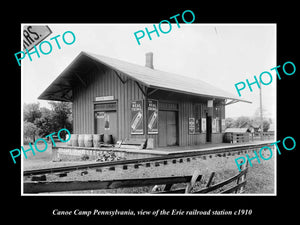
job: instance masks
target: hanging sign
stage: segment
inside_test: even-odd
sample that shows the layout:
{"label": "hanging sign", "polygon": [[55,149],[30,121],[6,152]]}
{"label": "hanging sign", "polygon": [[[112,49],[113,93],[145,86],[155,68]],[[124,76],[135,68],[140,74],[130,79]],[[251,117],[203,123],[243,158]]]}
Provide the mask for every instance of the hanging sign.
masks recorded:
{"label": "hanging sign", "polygon": [[156,100],[148,100],[147,103],[147,112],[148,120],[147,124],[148,128],[148,134],[158,134],[158,101]]}
{"label": "hanging sign", "polygon": [[207,103],[207,107],[213,107],[213,100],[208,100]]}
{"label": "hanging sign", "polygon": [[131,130],[131,134],[142,134],[144,133],[143,124],[143,100],[138,100],[136,101],[132,101],[131,104],[131,121],[130,126]]}
{"label": "hanging sign", "polygon": [[47,26],[34,25],[32,26],[24,25],[23,30],[23,37],[24,35],[23,42],[23,49],[24,53],[27,48],[29,52],[34,46],[35,45],[37,45],[52,33],[51,29]]}
{"label": "hanging sign", "polygon": [[189,134],[195,134],[195,118],[189,118]]}

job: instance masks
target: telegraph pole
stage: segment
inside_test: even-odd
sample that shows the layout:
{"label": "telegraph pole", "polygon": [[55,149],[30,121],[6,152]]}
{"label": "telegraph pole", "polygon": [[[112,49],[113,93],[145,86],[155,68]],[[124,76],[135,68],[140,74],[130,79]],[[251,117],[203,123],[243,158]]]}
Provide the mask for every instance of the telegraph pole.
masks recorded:
{"label": "telegraph pole", "polygon": [[262,142],[264,140],[263,135],[263,116],[262,101],[262,92],[261,83],[259,80],[260,86],[260,91],[259,89],[260,97],[260,125],[261,130],[260,132]]}

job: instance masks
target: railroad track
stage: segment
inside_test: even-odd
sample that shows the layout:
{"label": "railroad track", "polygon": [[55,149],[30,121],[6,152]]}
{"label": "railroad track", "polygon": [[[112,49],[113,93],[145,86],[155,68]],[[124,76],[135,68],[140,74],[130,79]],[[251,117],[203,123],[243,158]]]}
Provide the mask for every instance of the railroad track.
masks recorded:
{"label": "railroad track", "polygon": [[228,156],[235,154],[247,153],[250,151],[258,150],[262,147],[267,146],[273,142],[264,142],[266,143],[254,144],[221,147],[198,151],[193,150],[184,152],[174,153],[168,155],[152,157],[126,160],[92,163],[79,165],[67,166],[51,168],[39,169],[29,170],[23,171],[23,176],[28,176],[43,175],[51,173],[64,173],[79,170],[95,169],[100,168],[109,167],[111,168],[115,166],[125,166],[130,164],[139,165],[148,164],[148,166],[150,162],[163,162],[169,160],[175,160],[179,158],[203,157],[207,156],[213,156],[213,155],[221,157]]}

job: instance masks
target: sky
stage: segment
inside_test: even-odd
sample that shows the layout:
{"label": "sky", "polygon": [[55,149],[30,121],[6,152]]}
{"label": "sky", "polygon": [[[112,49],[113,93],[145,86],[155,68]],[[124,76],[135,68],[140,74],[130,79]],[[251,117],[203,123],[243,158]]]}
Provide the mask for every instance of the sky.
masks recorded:
{"label": "sky", "polygon": [[[44,40],[51,42],[53,48],[51,53],[47,55],[40,54],[40,59],[33,53],[31,62],[27,56],[22,61],[22,103],[28,103],[39,102],[41,107],[48,106],[47,101],[36,99],[51,83],[72,61],[80,52],[84,51],[114,58],[141,65],[145,65],[145,54],[153,51],[153,59],[154,69],[156,69],[202,80],[231,93],[239,98],[234,85],[239,82],[254,81],[254,76],[258,77],[264,71],[268,71],[274,76],[271,84],[262,87],[262,101],[265,117],[276,117],[276,85],[277,79],[274,71],[269,70],[276,66],[276,24],[186,24],[182,22],[179,29],[175,22],[170,32],[166,34],[160,33],[159,38],[155,33],[151,33],[152,41],[146,36],[140,40],[141,46],[137,43],[134,33],[140,30],[153,29],[153,24],[35,24],[38,25],[48,25],[53,33]],[[240,102],[226,106],[226,117],[253,116],[259,107],[259,90],[256,85],[252,85],[253,93],[247,88],[241,92],[243,98],[252,102],[252,104]],[[72,31],[75,35],[76,39],[73,44],[67,45],[60,39],[58,39],[62,49],[57,48],[54,40],[49,38],[60,35],[67,31]],[[265,83],[270,78],[265,77]],[[164,31],[169,27],[163,27]],[[22,24],[26,25],[35,25],[33,24]]]}

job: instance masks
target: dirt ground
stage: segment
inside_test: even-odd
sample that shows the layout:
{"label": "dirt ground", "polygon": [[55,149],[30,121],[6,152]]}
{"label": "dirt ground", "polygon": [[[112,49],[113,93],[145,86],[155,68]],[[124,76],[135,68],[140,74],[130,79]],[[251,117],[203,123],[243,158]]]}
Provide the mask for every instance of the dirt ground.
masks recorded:
{"label": "dirt ground", "polygon": [[[120,166],[115,168],[115,170],[109,170],[109,168],[104,168],[100,171],[89,169],[87,174],[81,174],[82,171],[69,172],[67,177],[59,178],[59,180],[99,180],[116,179],[137,178],[158,177],[169,176],[192,175],[196,169],[200,170],[203,176],[201,182],[197,185],[204,186],[213,170],[216,174],[213,183],[217,183],[238,173],[238,169],[235,163],[234,159],[241,156],[234,155],[236,156],[219,157],[193,158],[188,162],[185,158],[181,163],[177,161],[174,165],[170,160],[167,165],[160,164],[158,167],[152,162],[150,167],[142,166],[138,168],[134,168],[134,165],[130,165],[126,171]],[[274,194],[274,157],[269,160],[262,160],[259,164],[256,159],[252,161],[253,166],[249,168],[247,175],[247,184],[245,188],[245,194]],[[71,161],[51,162],[51,149],[49,149],[42,153],[38,153],[34,156],[32,155],[22,161],[24,170],[63,166],[95,162],[93,161]],[[76,191],[71,193],[81,194],[118,193],[143,193],[151,191],[151,187],[143,187],[139,188],[126,188],[111,190]],[[49,181],[58,179],[55,174],[50,174],[46,176]]]}

